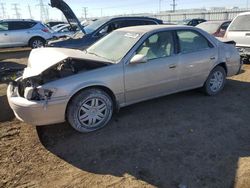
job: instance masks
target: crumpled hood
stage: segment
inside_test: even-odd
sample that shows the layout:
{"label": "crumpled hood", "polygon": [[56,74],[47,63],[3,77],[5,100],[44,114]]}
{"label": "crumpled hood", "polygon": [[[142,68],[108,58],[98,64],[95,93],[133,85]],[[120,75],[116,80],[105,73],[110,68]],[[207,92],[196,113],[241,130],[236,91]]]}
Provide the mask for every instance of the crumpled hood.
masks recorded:
{"label": "crumpled hood", "polygon": [[31,51],[28,61],[28,67],[24,69],[23,78],[24,79],[30,77],[36,76],[40,74],[44,71],[62,61],[68,58],[85,59],[100,61],[105,61],[104,59],[88,54],[84,51],[72,49],[60,48],[38,48],[40,49],[35,49]]}

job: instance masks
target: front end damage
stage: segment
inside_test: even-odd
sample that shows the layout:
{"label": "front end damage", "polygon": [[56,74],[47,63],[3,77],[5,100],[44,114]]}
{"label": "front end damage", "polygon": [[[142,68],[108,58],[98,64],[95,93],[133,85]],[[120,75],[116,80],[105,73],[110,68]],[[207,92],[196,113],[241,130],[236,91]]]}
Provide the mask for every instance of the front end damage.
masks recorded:
{"label": "front end damage", "polygon": [[17,86],[19,95],[29,100],[38,100],[36,101],[46,100],[50,99],[53,94],[56,90],[55,88],[51,89],[45,89],[41,86],[50,82],[80,73],[94,69],[102,67],[107,65],[108,64],[86,60],[82,60],[76,59],[68,58],[60,62],[49,68],[40,74],[39,75],[26,78],[21,77],[18,81],[14,82],[13,85]]}
{"label": "front end damage", "polygon": [[32,73],[32,69],[38,69],[34,64],[29,65],[24,71],[23,75],[14,81],[10,83],[7,92],[8,99],[9,103],[17,118],[22,121],[32,124],[37,125],[43,125],[64,122],[65,120],[65,112],[68,100],[69,100],[68,96],[60,96],[60,90],[58,93],[58,88],[54,87],[49,87],[51,82],[55,83],[56,81],[88,71],[102,67],[108,65],[108,63],[97,61],[84,59],[80,59],[68,57],[59,62],[49,66],[38,74]]}

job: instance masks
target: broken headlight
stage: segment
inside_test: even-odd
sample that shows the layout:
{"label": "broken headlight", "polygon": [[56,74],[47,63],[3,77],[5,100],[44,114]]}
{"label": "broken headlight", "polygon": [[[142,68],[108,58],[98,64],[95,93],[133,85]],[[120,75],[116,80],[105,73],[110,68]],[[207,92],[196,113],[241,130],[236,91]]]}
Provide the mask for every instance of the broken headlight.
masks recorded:
{"label": "broken headlight", "polygon": [[35,87],[37,88],[30,87],[26,87],[24,93],[24,97],[29,100],[35,100],[39,101],[42,100],[46,100],[50,99],[52,95],[55,91],[55,89],[45,89],[41,87]]}

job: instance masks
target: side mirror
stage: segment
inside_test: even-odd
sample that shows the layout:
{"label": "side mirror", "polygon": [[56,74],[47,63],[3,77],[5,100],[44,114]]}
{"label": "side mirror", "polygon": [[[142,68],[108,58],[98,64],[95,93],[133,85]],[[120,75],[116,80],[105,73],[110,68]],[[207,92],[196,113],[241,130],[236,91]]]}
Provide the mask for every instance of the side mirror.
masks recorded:
{"label": "side mirror", "polygon": [[136,54],[136,56],[135,54],[131,60],[130,59],[130,64],[134,64],[145,63],[147,62],[147,57],[144,55],[140,54]]}

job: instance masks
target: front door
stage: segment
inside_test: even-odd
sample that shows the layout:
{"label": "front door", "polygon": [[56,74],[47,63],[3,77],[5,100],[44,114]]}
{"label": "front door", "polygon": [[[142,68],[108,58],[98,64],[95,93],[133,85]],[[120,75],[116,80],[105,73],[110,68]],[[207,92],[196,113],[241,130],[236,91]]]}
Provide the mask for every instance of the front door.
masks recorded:
{"label": "front door", "polygon": [[145,100],[151,98],[174,92],[176,90],[178,81],[177,71],[178,57],[175,53],[175,49],[174,42],[173,33],[168,31],[169,32],[160,32],[152,35],[148,38],[143,43],[136,52],[136,54],[141,54],[146,56],[148,60],[146,63],[134,64],[129,63],[125,65],[124,74],[125,72],[125,91],[126,103],[129,104]]}

